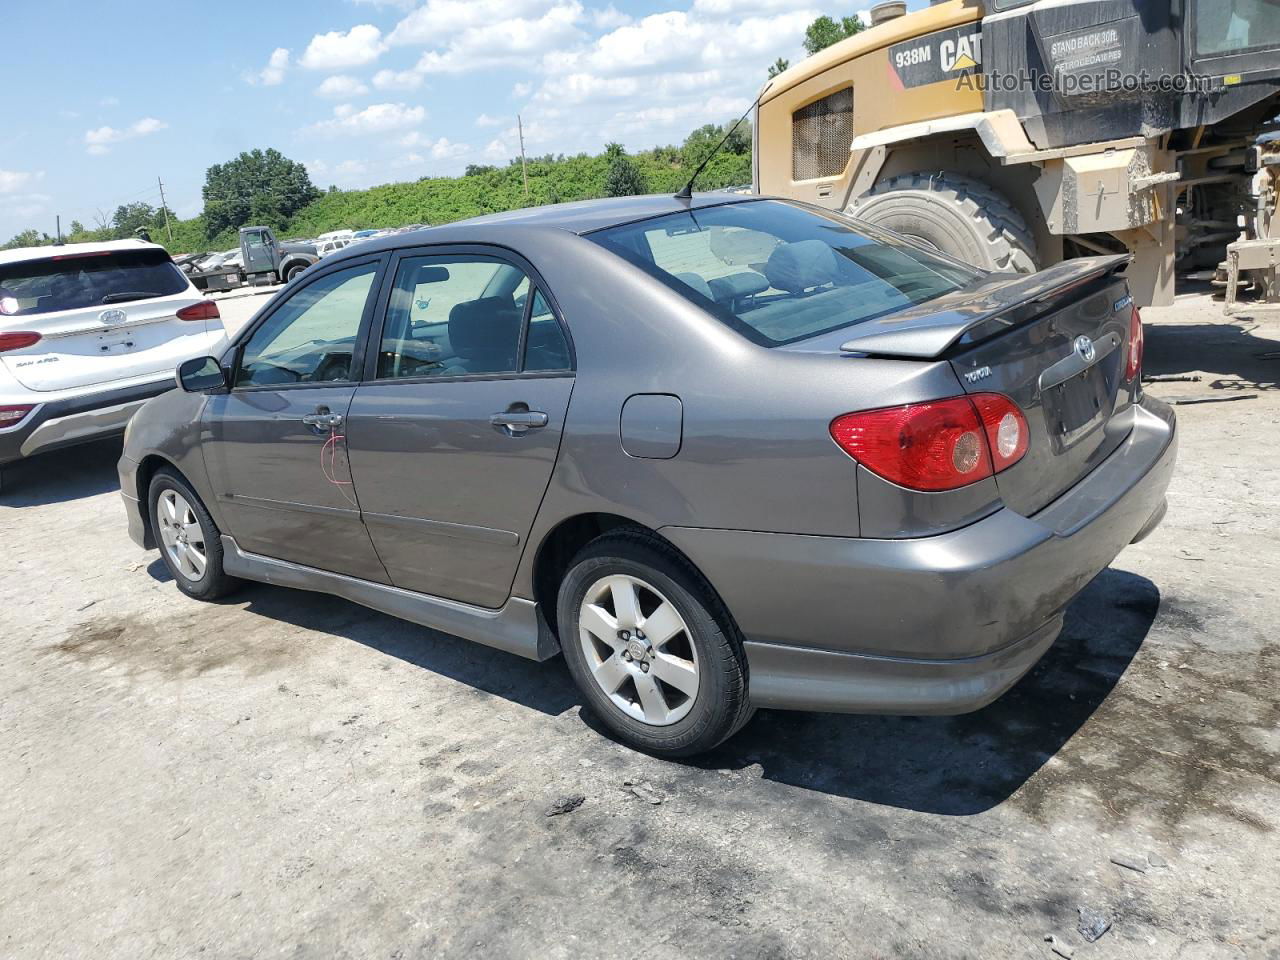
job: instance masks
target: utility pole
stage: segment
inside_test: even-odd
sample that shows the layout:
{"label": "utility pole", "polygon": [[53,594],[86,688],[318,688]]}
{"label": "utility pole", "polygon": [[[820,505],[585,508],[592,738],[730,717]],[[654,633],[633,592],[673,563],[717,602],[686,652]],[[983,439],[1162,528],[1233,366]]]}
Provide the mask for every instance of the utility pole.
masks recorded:
{"label": "utility pole", "polygon": [[60,222],[60,215],[56,215],[56,226],[55,245],[61,245],[62,241]]}
{"label": "utility pole", "polygon": [[173,237],[169,221],[167,210],[167,205],[164,194],[163,183],[158,175],[157,182],[159,187],[162,204],[162,209],[166,231],[170,244],[173,244]]}
{"label": "utility pole", "polygon": [[522,126],[522,120],[519,114],[517,115],[522,168],[523,182],[525,199],[527,200],[529,195],[526,160]]}

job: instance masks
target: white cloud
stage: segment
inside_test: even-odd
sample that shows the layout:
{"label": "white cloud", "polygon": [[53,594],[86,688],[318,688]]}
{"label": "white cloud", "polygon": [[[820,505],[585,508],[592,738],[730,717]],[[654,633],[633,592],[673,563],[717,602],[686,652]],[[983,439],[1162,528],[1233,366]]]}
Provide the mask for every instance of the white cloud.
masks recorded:
{"label": "white cloud", "polygon": [[554,4],[549,0],[429,0],[425,5],[415,10],[396,25],[386,39],[392,45],[439,45],[446,39],[462,31],[533,14],[541,15]]}
{"label": "white cloud", "polygon": [[111,107],[118,106],[120,102],[118,97],[114,96],[107,96],[100,99],[99,105],[103,107]]}
{"label": "white cloud", "polygon": [[339,177],[348,178],[355,177],[367,172],[367,166],[364,162],[356,160],[346,160],[339,163],[334,169],[334,173]]}
{"label": "white cloud", "polygon": [[0,169],[0,194],[7,194],[16,193],[44,177],[43,171],[13,171]]}
{"label": "white cloud", "polygon": [[83,138],[89,153],[95,155],[101,155],[109,152],[111,145],[127,140],[148,135],[166,128],[167,124],[153,117],[147,117],[137,121],[128,127],[121,129],[105,126],[86,131]]}
{"label": "white cloud", "polygon": [[434,139],[423,134],[419,131],[413,131],[398,140],[399,145],[406,148],[427,151],[432,159],[439,160],[453,159],[468,154],[471,148],[465,144],[454,143],[445,137]]}
{"label": "white cloud", "polygon": [[499,66],[530,67],[550,49],[582,40],[585,36],[577,25],[583,18],[583,6],[576,0],[565,0],[552,6],[536,18],[508,17],[465,28],[450,40],[444,50],[429,50],[422,55],[415,69],[423,73],[460,73]]}
{"label": "white cloud", "polygon": [[512,95],[517,98],[523,98],[528,96],[534,90],[534,84],[529,82],[521,81],[513,85],[512,91]]}
{"label": "white cloud", "polygon": [[481,113],[475,120],[475,125],[479,127],[492,127],[501,125],[503,122],[501,118],[491,116],[485,113]]}
{"label": "white cloud", "polygon": [[17,220],[25,220],[46,212],[52,200],[51,196],[41,193],[26,193],[22,194],[9,194],[0,196],[0,215]]}
{"label": "white cloud", "polygon": [[408,91],[415,90],[422,85],[423,79],[421,74],[413,70],[395,71],[388,69],[378,70],[372,78],[373,87],[382,90],[391,90]]}
{"label": "white cloud", "polygon": [[249,74],[244,78],[250,83],[259,83],[266,86],[275,86],[282,83],[290,63],[290,51],[286,48],[281,47],[275,49],[268,59],[267,65],[260,72]]}
{"label": "white cloud", "polygon": [[596,29],[609,30],[631,23],[633,19],[628,15],[618,11],[611,2],[608,7],[603,9],[594,9],[590,11],[591,20]]}
{"label": "white cloud", "polygon": [[371,105],[358,112],[352,104],[341,104],[335,107],[333,118],[313,124],[311,129],[322,134],[335,135],[358,135],[382,133],[418,126],[426,117],[426,110],[420,106],[409,107],[402,103],[382,103]]}
{"label": "white cloud", "polygon": [[313,36],[299,62],[305,69],[330,70],[362,66],[373,62],[386,50],[380,29],[371,24],[360,24],[347,31],[333,31]]}
{"label": "white cloud", "polygon": [[343,99],[363,95],[369,92],[369,88],[355,77],[348,75],[339,74],[326,78],[316,89],[315,93],[319,96]]}

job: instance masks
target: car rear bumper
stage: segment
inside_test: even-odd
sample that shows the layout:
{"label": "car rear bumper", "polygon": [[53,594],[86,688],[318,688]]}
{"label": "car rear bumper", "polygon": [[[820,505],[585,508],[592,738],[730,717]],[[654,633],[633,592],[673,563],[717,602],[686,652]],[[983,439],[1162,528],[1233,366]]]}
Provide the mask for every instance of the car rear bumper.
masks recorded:
{"label": "car rear bumper", "polygon": [[0,466],[34,454],[93,440],[122,432],[132,416],[148,399],[175,388],[173,378],[167,378],[160,381],[38,403],[25,419],[15,426],[0,431]]}
{"label": "car rear bumper", "polygon": [[1133,428],[1128,438],[1103,464],[1050,505],[1029,518],[1005,508],[967,527],[938,536],[905,540],[852,539],[674,527],[661,531],[707,575],[733,614],[745,637],[753,702],[760,706],[857,712],[950,713],[977,709],[1004,693],[1049,648],[1060,627],[1063,608],[1128,544],[1146,536],[1161,520],[1177,447],[1174,416],[1169,406],[1149,398],[1132,410]]}

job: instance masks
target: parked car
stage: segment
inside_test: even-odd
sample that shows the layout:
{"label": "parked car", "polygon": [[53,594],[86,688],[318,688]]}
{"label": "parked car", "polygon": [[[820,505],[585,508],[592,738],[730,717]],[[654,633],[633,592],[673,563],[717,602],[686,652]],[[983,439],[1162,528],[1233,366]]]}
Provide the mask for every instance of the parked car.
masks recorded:
{"label": "parked car", "polygon": [[161,246],[134,240],[0,250],[0,472],[4,465],[39,452],[121,432],[130,416],[150,397],[172,389],[175,365],[187,359],[221,351],[227,340],[216,304],[204,299]]}
{"label": "parked car", "polygon": [[1142,324],[1121,276],[1126,257],[1075,259],[1034,275],[988,274],[836,213],[789,201],[708,194],[693,198],[639,197],[542,207],[365,242],[325,261],[266,305],[225,351],[182,365],[179,390],[149,402],[132,421],[119,471],[133,540],[160,549],[179,589],[196,598],[215,599],[243,578],[331,593],[438,629],[539,660],[561,651],[588,707],[624,742],[656,754],[685,755],[712,747],[737,730],[757,707],[914,714],[974,711],[1013,685],[1056,640],[1066,605],[1118,552],[1160,522],[1177,446],[1173,411],[1141,390]]}

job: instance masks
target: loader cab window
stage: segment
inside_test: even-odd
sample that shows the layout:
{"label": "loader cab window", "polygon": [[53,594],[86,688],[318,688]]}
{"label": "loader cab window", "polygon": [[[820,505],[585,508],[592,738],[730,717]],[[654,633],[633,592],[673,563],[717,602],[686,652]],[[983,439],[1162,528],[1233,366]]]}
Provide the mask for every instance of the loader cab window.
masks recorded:
{"label": "loader cab window", "polygon": [[1232,55],[1280,46],[1280,0],[1197,0],[1193,15],[1197,57]]}

